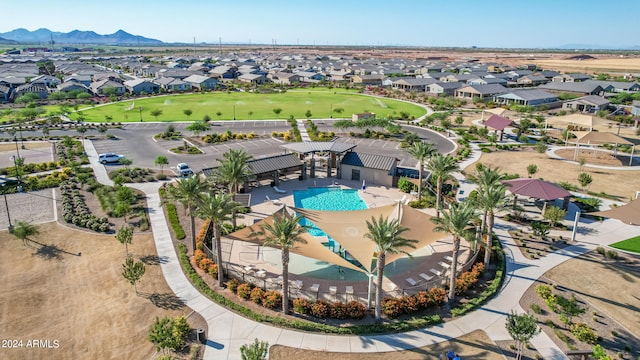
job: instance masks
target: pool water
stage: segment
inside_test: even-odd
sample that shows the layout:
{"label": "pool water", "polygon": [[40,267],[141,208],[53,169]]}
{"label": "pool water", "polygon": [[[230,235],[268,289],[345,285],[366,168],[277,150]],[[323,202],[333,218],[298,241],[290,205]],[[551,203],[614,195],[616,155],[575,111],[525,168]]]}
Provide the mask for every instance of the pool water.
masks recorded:
{"label": "pool water", "polygon": [[[299,190],[293,191],[294,201],[295,207],[316,210],[341,211],[363,210],[368,208],[366,204],[361,198],[356,189],[346,189],[323,187],[318,188],[310,188],[306,190]],[[302,219],[301,225],[309,225],[308,234],[315,236],[327,236],[324,232],[316,227],[307,219]]]}

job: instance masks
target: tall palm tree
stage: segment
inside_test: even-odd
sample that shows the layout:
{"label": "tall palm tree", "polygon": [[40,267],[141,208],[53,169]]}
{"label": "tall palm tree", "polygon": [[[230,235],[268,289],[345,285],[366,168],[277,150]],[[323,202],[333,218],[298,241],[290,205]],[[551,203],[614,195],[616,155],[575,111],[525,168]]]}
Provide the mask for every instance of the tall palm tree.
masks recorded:
{"label": "tall palm tree", "polygon": [[472,232],[468,228],[471,222],[475,217],[476,210],[473,203],[469,201],[461,203],[452,203],[448,210],[442,212],[442,217],[431,218],[436,225],[433,231],[450,233],[453,237],[453,243],[452,260],[450,280],[449,297],[450,302],[454,300],[455,296],[455,283],[457,270],[458,254],[460,246],[460,242],[461,238],[467,238],[472,236]]}
{"label": "tall palm tree", "polygon": [[252,175],[252,171],[247,162],[253,157],[243,149],[232,149],[223,154],[223,158],[220,162],[220,166],[217,169],[214,176],[214,180],[219,182],[228,186],[229,192],[236,193],[239,191],[241,185]]}
{"label": "tall palm tree", "polygon": [[437,150],[433,146],[432,144],[421,141],[418,141],[413,143],[411,147],[407,148],[407,153],[419,161],[419,175],[418,196],[418,200],[421,200],[422,196],[423,172],[426,159],[436,154]]}
{"label": "tall palm tree", "polygon": [[195,208],[197,204],[199,204],[202,193],[206,188],[204,183],[199,176],[190,176],[192,177],[182,178],[176,181],[174,185],[169,187],[169,196],[183,205],[188,213],[191,223],[191,229],[192,251],[195,251],[196,247],[195,232]]}
{"label": "tall palm tree", "polygon": [[222,227],[223,223],[231,220],[232,215],[241,205],[232,199],[233,195],[222,192],[210,192],[201,196],[197,206],[196,214],[201,218],[210,220],[213,225],[216,256],[216,262],[218,266],[218,285],[222,288],[224,277],[222,263],[222,254],[221,245]]}
{"label": "tall palm tree", "polygon": [[483,234],[486,234],[484,261],[485,268],[489,266],[490,262],[492,243],[492,238],[495,215],[495,212],[509,207],[507,195],[505,186],[499,183],[491,184],[483,188],[479,188],[475,201],[479,209],[483,210]]}
{"label": "tall palm tree", "polygon": [[385,263],[386,253],[403,253],[408,254],[406,248],[415,248],[414,243],[418,242],[417,240],[407,239],[401,236],[403,232],[410,229],[400,225],[398,219],[389,220],[389,218],[383,218],[381,214],[377,221],[373,216],[371,221],[366,221],[368,231],[364,236],[376,243],[378,252],[377,265],[376,263],[377,274],[375,306],[375,318],[379,321],[381,317],[382,285]]}
{"label": "tall palm tree", "polygon": [[307,231],[306,227],[299,224],[302,217],[301,215],[294,216],[287,213],[285,207],[281,211],[274,214],[272,224],[267,223],[261,226],[261,230],[252,234],[253,237],[259,235],[265,237],[265,245],[273,245],[281,249],[282,271],[282,307],[284,315],[288,313],[289,303],[289,286],[288,277],[289,253],[290,249],[296,246],[296,243],[306,243],[306,241],[300,236]]}
{"label": "tall palm tree", "polygon": [[502,186],[500,182],[506,176],[501,172],[499,167],[493,168],[479,163],[476,164],[475,173],[469,176],[469,179],[478,185],[477,195],[474,200],[479,208],[483,211],[481,230],[483,234],[487,234],[484,263],[485,267],[488,267],[490,260],[491,243],[495,212],[506,207],[506,187]]}
{"label": "tall palm tree", "polygon": [[437,154],[437,155],[431,157],[429,162],[427,164],[426,168],[431,171],[432,176],[437,180],[436,209],[436,217],[440,217],[441,198],[442,186],[445,180],[448,180],[453,172],[460,170],[454,158],[448,155]]}

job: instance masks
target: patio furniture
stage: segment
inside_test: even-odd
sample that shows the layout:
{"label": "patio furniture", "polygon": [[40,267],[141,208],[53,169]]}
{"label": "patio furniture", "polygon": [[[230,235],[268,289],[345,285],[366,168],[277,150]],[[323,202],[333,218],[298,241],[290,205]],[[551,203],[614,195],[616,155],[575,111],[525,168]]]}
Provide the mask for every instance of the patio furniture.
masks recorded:
{"label": "patio furniture", "polygon": [[329,286],[329,292],[332,296],[333,294],[334,300],[335,300],[337,292],[337,287],[335,286]]}
{"label": "patio furniture", "polygon": [[345,294],[349,296],[353,296],[354,292],[354,290],[353,286],[346,286],[345,290]]}
{"label": "patio furniture", "polygon": [[429,270],[429,271],[437,276],[441,276],[442,274],[443,273],[437,270],[432,268],[432,269]]}
{"label": "patio furniture", "polygon": [[311,292],[317,293],[319,291],[320,285],[321,284],[313,284],[309,289],[310,293]]}
{"label": "patio furniture", "polygon": [[248,265],[244,267],[245,272],[247,272],[248,273],[253,271],[254,270],[256,269],[251,265]]}
{"label": "patio furniture", "polygon": [[273,189],[278,193],[286,193],[286,191],[281,189],[276,186],[273,186]]}
{"label": "patio furniture", "polygon": [[265,195],[266,199],[266,200],[271,202],[276,205],[280,205],[281,204],[280,200],[276,199],[271,199],[267,194],[266,196]]}
{"label": "patio furniture", "polygon": [[256,272],[256,275],[261,278],[267,277],[266,276],[266,272],[267,274],[266,270],[260,270]]}
{"label": "patio furniture", "polygon": [[414,286],[418,283],[412,278],[410,277],[405,280],[411,285]]}
{"label": "patio furniture", "polygon": [[450,268],[451,264],[443,262],[444,261],[441,261],[437,263],[443,267],[443,268],[448,269]]}
{"label": "patio furniture", "polygon": [[426,281],[430,281],[433,277],[428,275],[424,273],[420,273],[419,276]]}
{"label": "patio furniture", "polygon": [[445,260],[449,261],[450,262],[454,261],[453,260],[452,256],[447,255],[446,257],[445,255]]}

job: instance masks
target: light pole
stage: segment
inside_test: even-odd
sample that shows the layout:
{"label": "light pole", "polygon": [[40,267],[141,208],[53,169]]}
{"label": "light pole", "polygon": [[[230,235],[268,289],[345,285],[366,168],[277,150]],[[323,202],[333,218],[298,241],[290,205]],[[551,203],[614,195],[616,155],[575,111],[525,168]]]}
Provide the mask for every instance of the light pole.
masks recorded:
{"label": "light pole", "polygon": [[13,231],[13,224],[12,226],[9,210],[8,203],[6,195],[6,181],[2,181],[2,187],[5,205],[7,213],[8,221],[9,222],[8,229],[9,233],[12,233]]}
{"label": "light pole", "polygon": [[233,120],[236,120],[235,105],[234,103],[233,106]]}
{"label": "light pole", "polygon": [[14,140],[16,148],[17,156],[20,157],[18,145],[18,141],[17,136],[14,135]]}
{"label": "light pole", "polygon": [[332,104],[330,104],[330,119],[332,119]]}
{"label": "light pole", "polygon": [[142,122],[143,122],[142,115],[142,109],[143,108],[139,107],[139,111],[140,117],[139,121]]}
{"label": "light pole", "polygon": [[20,176],[18,167],[17,162],[18,162],[16,157],[13,155],[11,155],[10,158],[13,162],[16,175],[16,178],[18,182],[18,188],[17,186],[18,192],[21,192],[22,189]]}

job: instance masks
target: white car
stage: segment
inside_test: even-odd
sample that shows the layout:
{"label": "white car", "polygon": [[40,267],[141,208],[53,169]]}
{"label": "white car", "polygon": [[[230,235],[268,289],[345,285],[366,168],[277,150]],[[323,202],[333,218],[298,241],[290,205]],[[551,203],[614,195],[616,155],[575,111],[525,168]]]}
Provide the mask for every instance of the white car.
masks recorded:
{"label": "white car", "polygon": [[123,155],[119,155],[114,153],[105,153],[103,154],[99,154],[99,161],[101,164],[114,163],[118,163],[120,159],[124,157]]}
{"label": "white car", "polygon": [[180,163],[178,164],[177,165],[177,170],[179,174],[180,177],[187,177],[194,174],[194,173],[186,163]]}

